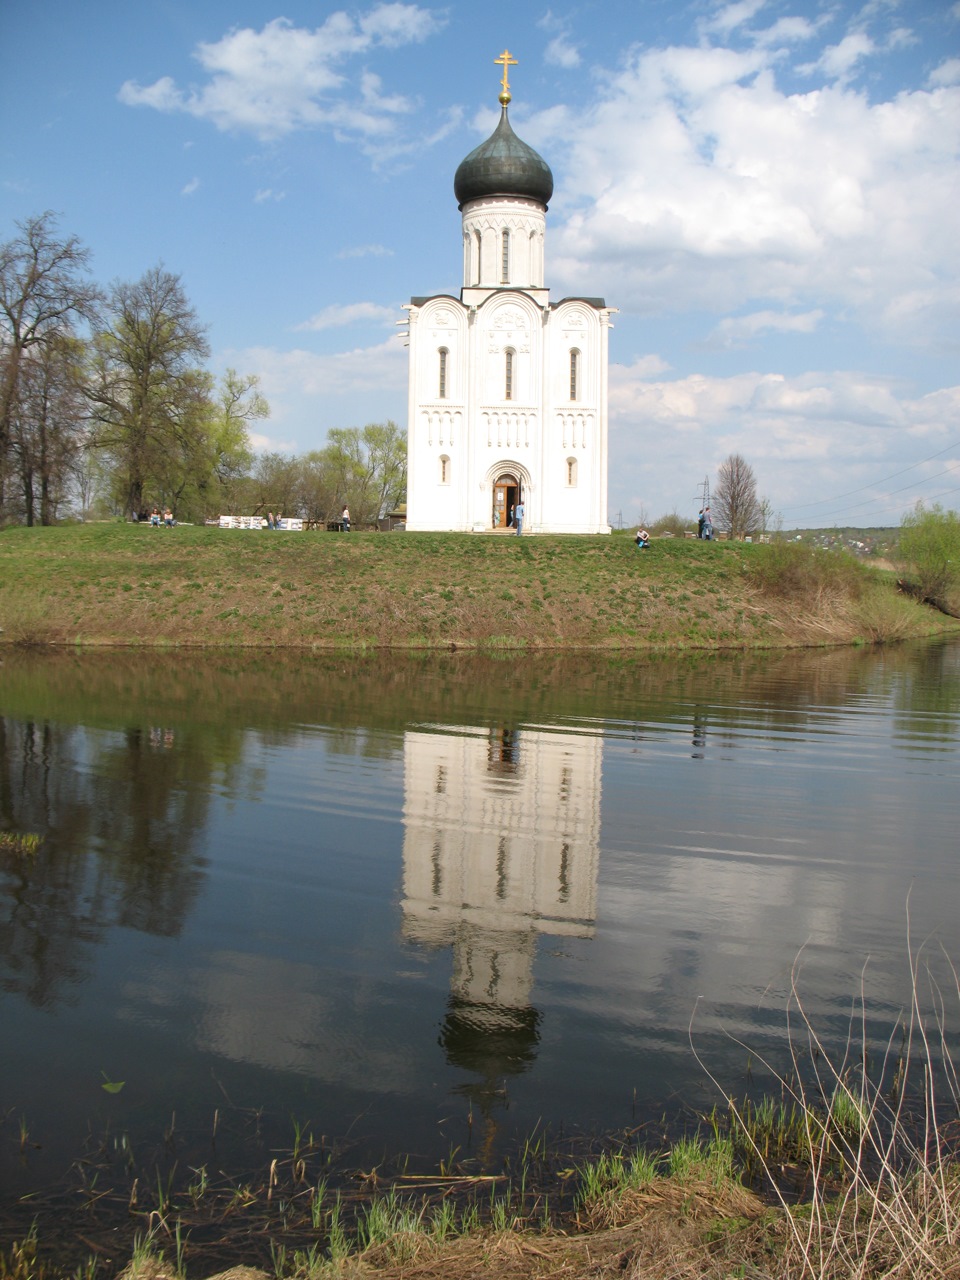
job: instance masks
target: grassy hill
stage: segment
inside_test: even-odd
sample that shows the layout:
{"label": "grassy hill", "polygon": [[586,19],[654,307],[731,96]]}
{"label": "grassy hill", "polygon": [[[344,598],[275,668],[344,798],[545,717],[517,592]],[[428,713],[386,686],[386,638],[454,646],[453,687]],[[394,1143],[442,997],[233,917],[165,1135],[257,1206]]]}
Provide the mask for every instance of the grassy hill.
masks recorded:
{"label": "grassy hill", "polygon": [[897,593],[891,575],[799,544],[754,545],[662,538],[640,553],[628,535],[585,537],[388,533],[274,533],[185,526],[169,529],[118,523],[8,529],[0,535],[0,639],[5,643],[337,647],[412,647],[668,649],[749,648],[881,640],[938,633],[955,624]]}

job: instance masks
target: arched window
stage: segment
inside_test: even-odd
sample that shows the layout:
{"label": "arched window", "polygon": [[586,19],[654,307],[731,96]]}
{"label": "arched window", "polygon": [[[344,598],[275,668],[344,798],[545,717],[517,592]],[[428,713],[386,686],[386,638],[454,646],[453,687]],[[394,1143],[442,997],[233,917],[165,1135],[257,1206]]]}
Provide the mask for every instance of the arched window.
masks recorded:
{"label": "arched window", "polygon": [[569,397],[571,401],[578,401],[580,397],[580,351],[577,349],[572,349],[570,353],[569,376]]}
{"label": "arched window", "polygon": [[450,481],[450,460],[448,456],[442,455],[439,460],[440,464],[439,484],[443,485],[449,485]]}
{"label": "arched window", "polygon": [[501,233],[501,277],[500,281],[501,285],[505,285],[509,284],[510,278],[510,229],[504,228]]}
{"label": "arched window", "polygon": [[566,461],[566,483],[567,487],[576,487],[577,483],[577,459],[570,457]]}
{"label": "arched window", "polygon": [[509,401],[514,399],[514,376],[515,352],[508,348],[505,353],[505,382],[504,399]]}
{"label": "arched window", "polygon": [[448,349],[444,348],[440,348],[438,354],[439,358],[438,373],[438,398],[447,398],[447,375]]}

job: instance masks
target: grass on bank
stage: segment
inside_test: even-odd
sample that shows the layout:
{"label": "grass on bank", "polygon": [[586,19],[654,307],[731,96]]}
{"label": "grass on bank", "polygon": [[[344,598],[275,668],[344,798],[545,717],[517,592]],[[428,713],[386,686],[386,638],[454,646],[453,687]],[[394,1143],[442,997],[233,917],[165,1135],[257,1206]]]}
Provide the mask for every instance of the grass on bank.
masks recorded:
{"label": "grass on bank", "polygon": [[491,651],[551,648],[669,649],[759,648],[878,641],[933,634],[958,625],[897,591],[894,578],[841,555],[786,542],[761,545],[679,539],[660,539],[640,553],[627,535],[584,537],[392,533],[273,533],[184,526],[173,529],[112,523],[2,531],[0,542],[0,641],[17,644],[122,644],[139,646],[476,648]]}

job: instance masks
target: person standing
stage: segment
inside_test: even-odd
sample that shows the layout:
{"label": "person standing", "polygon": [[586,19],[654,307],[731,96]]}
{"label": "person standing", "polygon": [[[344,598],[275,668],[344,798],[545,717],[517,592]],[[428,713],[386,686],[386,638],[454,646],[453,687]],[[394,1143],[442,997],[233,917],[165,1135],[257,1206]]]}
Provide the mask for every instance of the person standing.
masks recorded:
{"label": "person standing", "polygon": [[698,528],[697,535],[698,539],[703,539],[706,520],[705,511],[701,509],[698,516]]}
{"label": "person standing", "polygon": [[342,532],[350,532],[350,515],[347,504],[345,504],[342,511],[341,518]]}
{"label": "person standing", "polygon": [[522,535],[522,528],[525,512],[524,505],[522,498],[516,505],[514,509],[514,523],[517,537]]}

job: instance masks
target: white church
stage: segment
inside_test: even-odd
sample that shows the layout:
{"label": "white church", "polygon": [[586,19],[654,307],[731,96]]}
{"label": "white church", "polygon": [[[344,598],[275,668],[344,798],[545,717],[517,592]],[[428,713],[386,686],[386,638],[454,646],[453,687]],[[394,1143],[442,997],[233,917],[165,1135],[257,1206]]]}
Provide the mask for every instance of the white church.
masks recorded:
{"label": "white church", "polygon": [[493,134],[460,163],[453,189],[462,215],[463,283],[459,298],[448,294],[413,298],[409,305],[409,363],[407,530],[420,531],[512,532],[512,509],[524,503],[523,533],[607,533],[608,400],[608,336],[612,311],[600,297],[573,297],[551,304],[544,271],[547,205],[553,194],[553,173],[539,154],[515,135],[508,118],[509,93],[507,67],[516,63],[506,51],[496,62],[503,63],[500,122]]}

